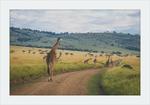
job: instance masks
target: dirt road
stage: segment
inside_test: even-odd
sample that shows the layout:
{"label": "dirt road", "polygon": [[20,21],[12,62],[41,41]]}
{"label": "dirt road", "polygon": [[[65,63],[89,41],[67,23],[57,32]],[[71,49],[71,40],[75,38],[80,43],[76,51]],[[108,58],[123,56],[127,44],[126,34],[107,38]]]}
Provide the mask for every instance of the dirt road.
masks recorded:
{"label": "dirt road", "polygon": [[[96,69],[91,69],[80,71],[72,72],[59,75],[53,77],[54,80],[52,82],[48,82],[48,78],[40,80],[27,84],[24,85],[11,91],[10,90],[10,95],[86,95],[87,91],[88,93],[87,84],[88,80],[92,75],[102,71],[107,70],[107,68],[103,68],[105,67]],[[119,60],[113,63],[114,66],[120,62],[122,60]],[[111,68],[110,66],[109,68]]]}

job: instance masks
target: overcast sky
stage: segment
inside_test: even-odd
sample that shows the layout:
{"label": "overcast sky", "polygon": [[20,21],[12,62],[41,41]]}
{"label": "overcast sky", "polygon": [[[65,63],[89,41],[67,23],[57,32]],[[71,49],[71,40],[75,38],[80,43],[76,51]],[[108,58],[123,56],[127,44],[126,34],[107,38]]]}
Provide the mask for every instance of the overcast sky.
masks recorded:
{"label": "overcast sky", "polygon": [[10,26],[21,28],[27,28],[34,29],[42,31],[49,31],[58,33],[63,32],[70,32],[68,33],[74,32],[72,33],[79,32],[100,32],[113,31],[126,33],[135,34],[140,34],[140,11],[138,10],[10,10]]}

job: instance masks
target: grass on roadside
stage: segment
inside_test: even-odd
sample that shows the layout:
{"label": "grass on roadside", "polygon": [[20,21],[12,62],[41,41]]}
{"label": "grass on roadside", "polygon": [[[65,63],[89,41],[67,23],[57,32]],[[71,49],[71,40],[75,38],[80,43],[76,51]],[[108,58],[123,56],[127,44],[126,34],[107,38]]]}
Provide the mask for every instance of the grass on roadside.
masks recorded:
{"label": "grass on roadside", "polygon": [[[90,92],[88,94],[96,95],[97,94],[101,94],[100,91],[105,92],[102,94],[109,95],[140,95],[140,64],[138,60],[136,59],[125,59],[120,63],[118,67],[115,67],[109,70],[93,75],[89,80],[88,87]],[[133,69],[123,68],[121,67],[126,64],[127,64],[133,67]]]}
{"label": "grass on roadside", "polygon": [[101,81],[104,71],[103,72],[96,74],[90,77],[88,81],[88,85],[89,93],[88,91],[87,95],[95,95],[104,94],[103,90],[101,86]]}

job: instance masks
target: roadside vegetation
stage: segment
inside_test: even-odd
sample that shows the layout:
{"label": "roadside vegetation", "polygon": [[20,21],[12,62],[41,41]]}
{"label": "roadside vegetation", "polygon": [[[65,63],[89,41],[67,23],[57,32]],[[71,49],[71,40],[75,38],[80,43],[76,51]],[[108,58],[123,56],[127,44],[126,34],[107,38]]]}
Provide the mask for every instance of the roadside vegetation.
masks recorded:
{"label": "roadside vegetation", "polygon": [[140,95],[140,59],[135,56],[131,56],[133,57],[125,57],[121,63],[119,63],[118,67],[115,67],[109,70],[93,75],[88,81],[89,81],[88,83],[89,93],[87,94],[94,95],[98,95],[102,94],[109,95]]}

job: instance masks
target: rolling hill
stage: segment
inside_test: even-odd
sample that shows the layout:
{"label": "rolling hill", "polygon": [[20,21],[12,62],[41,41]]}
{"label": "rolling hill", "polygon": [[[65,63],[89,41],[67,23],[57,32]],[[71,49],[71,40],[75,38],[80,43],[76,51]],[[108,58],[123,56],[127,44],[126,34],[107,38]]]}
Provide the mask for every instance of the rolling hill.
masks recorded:
{"label": "rolling hill", "polygon": [[57,33],[48,31],[44,31],[34,30],[26,28],[20,29],[21,28],[10,27],[10,45],[21,46],[31,47],[46,48],[52,48],[52,47],[56,42],[58,37],[62,38],[62,40],[61,44],[58,48],[58,49],[67,50],[85,51],[89,52],[93,52],[98,53],[96,52],[109,53],[116,53],[118,52],[124,54],[140,54],[140,37],[139,35],[135,35],[120,33],[113,32],[113,33],[106,32],[102,33],[94,33],[90,32],[86,33],[70,33],[66,32],[62,33]]}

